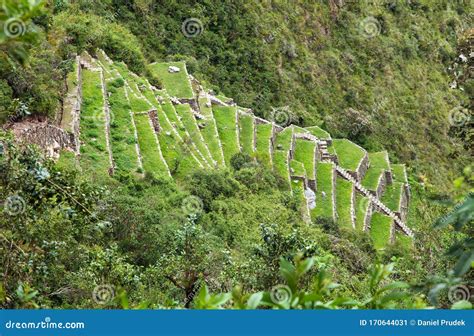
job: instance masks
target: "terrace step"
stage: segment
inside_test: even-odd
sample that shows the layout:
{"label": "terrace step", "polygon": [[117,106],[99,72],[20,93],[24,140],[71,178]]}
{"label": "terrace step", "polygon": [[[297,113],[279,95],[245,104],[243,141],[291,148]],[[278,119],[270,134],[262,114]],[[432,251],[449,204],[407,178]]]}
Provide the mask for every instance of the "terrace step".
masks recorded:
{"label": "terrace step", "polygon": [[406,226],[396,214],[381,202],[381,201],[365,188],[344,169],[340,166],[336,166],[336,171],[344,178],[353,182],[357,190],[358,190],[373,203],[373,205],[382,211],[386,215],[393,219],[396,225],[408,236],[413,237],[414,235],[411,229]]}

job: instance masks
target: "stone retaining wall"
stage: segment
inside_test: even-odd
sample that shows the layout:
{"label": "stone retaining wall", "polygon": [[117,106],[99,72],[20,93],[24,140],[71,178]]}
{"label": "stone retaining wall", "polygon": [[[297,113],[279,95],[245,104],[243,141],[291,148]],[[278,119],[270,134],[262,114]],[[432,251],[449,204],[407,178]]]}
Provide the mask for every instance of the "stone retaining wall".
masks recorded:
{"label": "stone retaining wall", "polygon": [[58,158],[61,150],[66,149],[76,151],[76,142],[73,134],[69,133],[58,127],[50,124],[39,124],[39,125],[26,129],[16,134],[17,141],[21,143],[34,144],[40,147],[44,151],[47,156],[54,158]]}
{"label": "stone retaining wall", "polygon": [[365,153],[364,157],[359,164],[359,165],[356,172],[356,176],[353,176],[357,179],[356,180],[360,182],[364,177],[369,167],[369,158],[367,153]]}

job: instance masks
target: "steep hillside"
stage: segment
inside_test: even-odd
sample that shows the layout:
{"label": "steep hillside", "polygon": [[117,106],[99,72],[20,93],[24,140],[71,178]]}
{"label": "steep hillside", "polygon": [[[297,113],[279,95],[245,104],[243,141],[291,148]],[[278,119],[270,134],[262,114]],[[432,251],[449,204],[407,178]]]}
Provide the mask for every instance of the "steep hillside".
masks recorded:
{"label": "steep hillside", "polygon": [[[386,148],[395,161],[407,163],[414,174],[426,176],[434,184],[445,187],[451,176],[464,167],[466,151],[470,146],[451,134],[460,126],[448,122],[459,108],[466,108],[473,93],[471,84],[467,83],[461,88],[450,88],[453,78],[448,70],[459,55],[456,42],[462,31],[472,26],[472,3],[468,1],[428,0],[406,1],[319,1],[309,4],[284,1],[224,1],[217,4],[211,1],[162,3],[158,1],[144,0],[124,3],[113,1],[104,1],[92,7],[80,0],[59,8],[58,23],[70,31],[69,36],[82,36],[80,17],[69,23],[72,13],[77,14],[76,8],[126,26],[137,36],[146,57],[153,61],[162,59],[175,60],[185,59],[194,74],[227,96],[233,97],[238,105],[253,108],[257,116],[271,119],[271,110],[288,107],[289,117],[294,124],[309,126],[322,124],[335,136],[348,138],[374,152]],[[80,44],[84,47],[99,46],[92,41]],[[105,51],[115,52],[115,46]],[[135,60],[132,65],[139,69]]]}
{"label": "steep hillside", "polygon": [[[348,229],[359,229],[370,232],[377,247],[382,248],[395,241],[397,231],[412,237],[414,233],[405,225],[409,196],[409,188],[404,165],[397,166],[397,179],[395,183],[387,152],[369,153],[348,139],[332,139],[328,133],[317,127],[302,128],[292,125],[285,127],[255,116],[251,110],[242,108],[233,103],[224,102],[207,90],[187,72],[186,64],[182,62],[156,63],[148,65],[151,76],[163,84],[157,89],[148,80],[133,73],[122,63],[115,63],[100,49],[96,59],[86,53],[76,59],[74,70],[70,75],[72,85],[68,99],[77,101],[63,111],[62,120],[73,120],[67,129],[73,137],[78,137],[74,150],[81,167],[97,175],[118,175],[131,173],[137,176],[147,172],[160,176],[170,176],[184,184],[197,169],[209,170],[235,167],[235,159],[244,153],[248,159],[273,171],[284,181],[284,188],[298,196],[302,219],[315,222],[327,218]],[[367,198],[369,205],[363,208],[357,224],[356,207],[357,194]],[[385,224],[377,220],[381,215]],[[376,211],[381,213],[376,216],[371,215]],[[333,148],[331,155],[327,147]]]}
{"label": "steep hillside", "polygon": [[[454,304],[446,288],[472,277],[472,250],[470,244],[473,197],[461,198],[472,190],[473,168],[468,165],[472,143],[472,50],[472,3],[467,1],[429,0],[393,1],[276,1],[36,0],[4,0],[0,10],[0,252],[1,259],[0,308],[210,308],[201,302],[207,291],[232,293],[233,308],[244,308],[252,292],[268,297],[287,277],[295,272],[293,293],[306,292],[317,301],[297,307],[354,308],[399,308],[450,307]],[[97,291],[105,289],[111,300],[98,300]]]}

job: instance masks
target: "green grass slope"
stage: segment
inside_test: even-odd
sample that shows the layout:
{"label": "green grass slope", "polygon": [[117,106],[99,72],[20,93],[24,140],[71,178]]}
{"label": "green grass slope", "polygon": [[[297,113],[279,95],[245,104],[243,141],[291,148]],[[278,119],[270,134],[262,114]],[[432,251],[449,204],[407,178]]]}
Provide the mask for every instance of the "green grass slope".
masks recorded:
{"label": "green grass slope", "polygon": [[192,141],[204,158],[205,161],[213,166],[213,159],[210,154],[209,150],[203,138],[189,104],[180,104],[175,106],[176,113],[177,113],[188,133]]}
{"label": "green grass slope", "polygon": [[353,186],[352,182],[343,179],[338,177],[336,181],[336,209],[338,217],[337,216],[338,225],[342,227],[352,229],[353,225],[352,215],[351,211],[353,207],[351,200],[352,198]]}
{"label": "green grass slope", "polygon": [[321,162],[317,162],[317,180],[316,207],[311,212],[311,216],[313,220],[318,217],[333,218],[333,186],[332,182],[334,171],[334,165],[331,163]]}
{"label": "green grass slope", "polygon": [[296,139],[294,158],[304,164],[308,178],[308,179],[315,180],[315,155],[316,145],[314,142],[301,139]]}
{"label": "green grass slope", "polygon": [[256,124],[256,156],[258,161],[264,165],[268,167],[272,167],[273,163],[270,149],[271,144],[271,140],[273,129],[273,124]]}
{"label": "green grass slope", "polygon": [[239,117],[240,139],[240,143],[242,147],[242,152],[252,157],[256,156],[255,155],[254,150],[254,126],[255,128],[254,120],[253,116],[241,114]]}
{"label": "green grass slope", "polygon": [[350,171],[354,171],[358,168],[359,164],[364,157],[365,153],[364,150],[354,143],[346,139],[333,139],[333,146],[337,155],[339,160],[339,164],[341,167]]}
{"label": "green grass slope", "polygon": [[81,168],[92,172],[96,175],[106,175],[110,166],[106,145],[105,116],[103,110],[104,101],[101,86],[100,72],[85,70],[82,73],[82,103],[80,119],[81,143]]}
{"label": "green grass slope", "polygon": [[114,87],[115,83],[113,80],[107,82],[107,88],[109,95],[109,99],[111,118],[111,123],[110,127],[112,152],[116,169],[120,170],[124,172],[136,171],[138,167],[138,160],[136,148],[135,132],[133,126],[130,113],[130,106],[127,99],[124,86]]}
{"label": "green grass slope", "polygon": [[[152,75],[157,77],[162,84],[164,89],[166,89],[171,96],[179,98],[193,98],[194,94],[188,77],[186,66],[184,62],[171,62],[167,63],[158,63],[150,64],[148,68]],[[171,65],[180,69],[180,71],[175,73],[170,73],[168,70]]]}
{"label": "green grass slope", "polygon": [[217,106],[213,106],[213,112],[216,123],[219,136],[222,146],[226,165],[230,167],[230,161],[232,156],[240,152],[240,147],[239,147],[237,131],[236,118],[236,114],[237,112],[235,107]]}
{"label": "green grass slope", "polygon": [[386,247],[389,243],[390,237],[391,227],[393,220],[389,217],[378,212],[374,212],[372,216],[371,222],[370,235],[372,239],[375,249],[382,249]]}
{"label": "green grass slope", "polygon": [[369,160],[370,164],[368,169],[364,177],[361,182],[363,186],[370,190],[374,191],[377,189],[380,178],[385,171],[390,169],[390,165],[388,159],[388,155],[386,151],[382,151],[384,152],[369,153]]}

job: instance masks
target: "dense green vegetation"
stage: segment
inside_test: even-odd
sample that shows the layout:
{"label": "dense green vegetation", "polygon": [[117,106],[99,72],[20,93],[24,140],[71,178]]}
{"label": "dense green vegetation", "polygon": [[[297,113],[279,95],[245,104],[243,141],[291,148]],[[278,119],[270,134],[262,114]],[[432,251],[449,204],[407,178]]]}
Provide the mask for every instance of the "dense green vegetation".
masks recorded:
{"label": "dense green vegetation", "polygon": [[[82,74],[81,156],[65,151],[57,162],[47,159],[34,146],[17,146],[9,133],[0,132],[0,256],[1,264],[0,308],[396,308],[451,307],[448,288],[472,280],[473,196],[472,167],[463,168],[468,159],[470,120],[459,126],[449,122],[451,108],[467,106],[473,83],[457,72],[457,88],[447,89],[453,79],[448,68],[472,39],[460,36],[472,4],[445,1],[369,2],[217,2],[99,1],[78,0],[46,1],[45,11],[40,1],[4,0],[9,6],[0,7],[0,28],[7,17],[19,17],[30,30],[16,38],[0,33],[0,121],[17,122],[30,115],[70,125],[70,116],[58,120],[63,100],[74,85],[75,56],[87,51],[100,60],[108,92],[103,96],[100,72],[85,69]],[[338,177],[334,187],[334,164],[314,161],[314,141],[297,141],[291,168],[294,176],[316,178],[316,207],[308,213],[303,180],[287,180],[292,127],[276,135],[273,158],[270,154],[271,125],[257,125],[257,153],[253,153],[250,119],[236,118],[237,106],[214,106],[201,109],[216,125],[195,118],[189,105],[172,103],[169,97],[191,98],[195,88],[187,79],[186,64],[192,74],[226,103],[233,97],[239,106],[252,107],[257,115],[267,118],[274,107],[289,105],[288,122],[311,128],[294,127],[295,131],[330,139],[327,129],[337,138],[327,150],[338,155],[341,166],[354,171],[368,148],[371,167],[367,175],[374,190],[383,171],[390,168],[385,147],[395,162],[407,162],[412,193],[407,223],[416,233],[414,241],[397,232],[394,244],[389,244],[392,219],[375,211],[368,232],[361,232],[368,200],[358,195],[355,203],[356,230],[351,229],[351,183]],[[406,178],[405,165],[393,164],[394,183],[383,194],[383,203],[396,210]],[[111,150],[118,172],[111,177],[103,109],[107,97],[112,111]],[[198,17],[204,25],[200,36],[189,37],[181,31],[181,22],[188,17]],[[294,296],[307,299],[282,302],[271,300],[272,289],[285,282]],[[97,286],[107,286],[113,291],[109,300],[93,298]],[[367,16],[377,21],[375,36],[369,36],[363,25]],[[144,171],[138,169],[133,124],[136,130]],[[213,160],[226,164],[226,169],[209,170]],[[97,48],[101,48],[115,61],[112,65]],[[180,72],[169,73],[169,65],[180,67]],[[470,308],[469,302],[457,303],[457,307]],[[155,133],[153,121],[162,129]]]}

